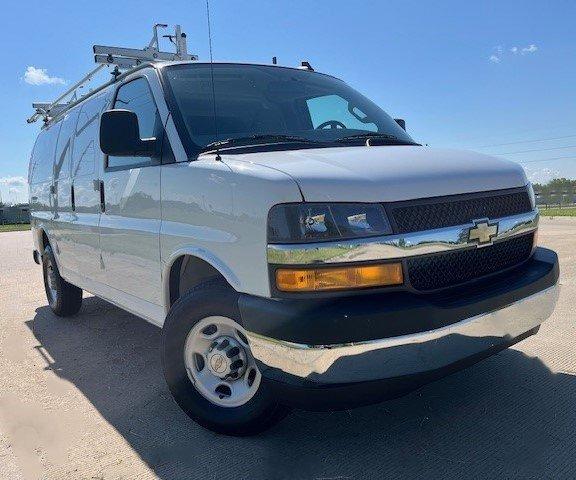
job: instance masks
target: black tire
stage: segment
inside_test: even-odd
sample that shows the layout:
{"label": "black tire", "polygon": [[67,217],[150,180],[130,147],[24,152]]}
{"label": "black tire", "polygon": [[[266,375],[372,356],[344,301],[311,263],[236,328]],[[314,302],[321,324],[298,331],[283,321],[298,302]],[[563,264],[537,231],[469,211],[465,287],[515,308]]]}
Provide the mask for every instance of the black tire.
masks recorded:
{"label": "black tire", "polygon": [[[82,289],[79,288],[69,283],[60,276],[53,251],[50,245],[45,247],[42,257],[42,262],[44,283],[46,294],[50,308],[57,316],[64,317],[75,315],[80,310],[82,303]],[[48,278],[52,274],[52,279]]]}
{"label": "black tire", "polygon": [[263,377],[254,396],[246,403],[237,407],[223,407],[211,402],[196,390],[187,373],[184,358],[185,343],[189,332],[198,321],[210,316],[224,316],[241,324],[238,306],[238,293],[220,280],[216,279],[202,284],[188,292],[175,302],[166,319],[163,329],[162,354],[164,375],[169,388],[176,402],[187,415],[202,426],[217,433],[235,436],[243,436],[254,435],[268,429],[286,416],[290,409],[278,403],[271,393]]}

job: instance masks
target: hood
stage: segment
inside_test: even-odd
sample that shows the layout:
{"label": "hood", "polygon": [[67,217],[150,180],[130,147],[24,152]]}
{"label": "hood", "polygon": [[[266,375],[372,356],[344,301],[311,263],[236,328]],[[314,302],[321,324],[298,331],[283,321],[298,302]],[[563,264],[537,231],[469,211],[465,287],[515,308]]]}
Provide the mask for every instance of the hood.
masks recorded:
{"label": "hood", "polygon": [[346,147],[266,152],[227,156],[229,160],[243,161],[275,169],[287,174],[297,182],[306,201],[339,201],[384,202],[504,189],[525,186],[528,182],[522,167],[509,161],[474,152],[416,146],[374,146],[370,147]]}

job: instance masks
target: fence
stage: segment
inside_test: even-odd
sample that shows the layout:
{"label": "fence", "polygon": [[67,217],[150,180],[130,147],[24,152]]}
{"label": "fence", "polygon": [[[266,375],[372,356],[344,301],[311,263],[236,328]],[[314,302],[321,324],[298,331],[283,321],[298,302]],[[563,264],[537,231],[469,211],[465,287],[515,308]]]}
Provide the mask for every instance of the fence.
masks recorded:
{"label": "fence", "polygon": [[563,190],[559,191],[550,191],[536,192],[536,200],[538,205],[545,208],[574,208],[576,205],[576,192],[568,190]]}
{"label": "fence", "polygon": [[7,224],[21,224],[30,223],[30,214],[28,205],[19,205],[17,206],[0,206],[0,224],[4,225]]}

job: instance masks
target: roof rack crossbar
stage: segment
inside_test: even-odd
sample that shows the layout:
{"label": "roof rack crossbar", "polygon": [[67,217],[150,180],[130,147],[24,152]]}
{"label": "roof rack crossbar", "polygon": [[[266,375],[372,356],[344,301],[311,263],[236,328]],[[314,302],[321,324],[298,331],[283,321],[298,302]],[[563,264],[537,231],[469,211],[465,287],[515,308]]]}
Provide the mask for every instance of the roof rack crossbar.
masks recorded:
{"label": "roof rack crossbar", "polygon": [[[138,49],[109,46],[93,45],[94,61],[99,65],[87,74],[52,102],[45,102],[33,103],[35,113],[27,119],[27,123],[34,123],[39,117],[44,117],[44,122],[47,123],[64,113],[82,100],[100,90],[101,87],[82,96],[78,96],[78,90],[91,80],[94,75],[107,66],[115,65],[116,69],[124,69],[128,70],[142,67],[145,64],[161,61],[198,60],[198,56],[187,53],[186,34],[181,31],[180,25],[175,26],[174,35],[165,35],[175,45],[176,53],[159,51],[158,28],[167,28],[166,24],[154,24],[153,29],[153,35],[149,44],[143,49]],[[115,79],[105,84],[107,86],[119,77],[115,74]],[[65,98],[69,100],[64,102]]]}

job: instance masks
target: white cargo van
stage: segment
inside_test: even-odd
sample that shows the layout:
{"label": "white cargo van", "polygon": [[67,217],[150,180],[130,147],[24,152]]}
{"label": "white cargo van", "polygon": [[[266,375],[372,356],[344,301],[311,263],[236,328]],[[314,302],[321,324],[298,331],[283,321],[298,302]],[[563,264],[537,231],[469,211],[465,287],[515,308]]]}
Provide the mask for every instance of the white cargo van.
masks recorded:
{"label": "white cargo van", "polygon": [[398,396],[503,349],[535,333],[556,305],[559,268],[556,253],[536,246],[538,217],[533,191],[520,165],[472,152],[428,148],[415,142],[394,119],[343,81],[309,69],[266,65],[186,61],[146,63],[118,76],[116,80],[47,117],[33,150],[29,175],[35,259],[42,264],[48,303],[57,316],[75,315],[80,309],[84,289],[163,328],[163,368],[170,391],[182,409],[200,424],[215,431],[239,435],[259,432],[281,419],[292,406],[320,410],[352,407]]}

